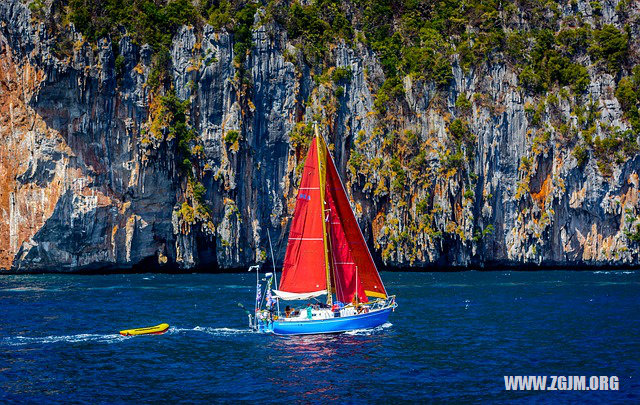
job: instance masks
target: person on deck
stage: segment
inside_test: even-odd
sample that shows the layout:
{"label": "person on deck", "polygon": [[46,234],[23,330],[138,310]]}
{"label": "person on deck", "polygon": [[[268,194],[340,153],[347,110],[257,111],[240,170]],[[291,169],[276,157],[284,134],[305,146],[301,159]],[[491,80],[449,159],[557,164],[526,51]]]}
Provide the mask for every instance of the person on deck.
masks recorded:
{"label": "person on deck", "polygon": [[306,309],[307,313],[307,317],[308,319],[312,319],[313,315],[312,314],[313,307],[312,309],[311,303],[309,303]]}
{"label": "person on deck", "polygon": [[285,317],[287,318],[291,316],[291,312],[292,312],[290,307],[288,304],[285,309]]}

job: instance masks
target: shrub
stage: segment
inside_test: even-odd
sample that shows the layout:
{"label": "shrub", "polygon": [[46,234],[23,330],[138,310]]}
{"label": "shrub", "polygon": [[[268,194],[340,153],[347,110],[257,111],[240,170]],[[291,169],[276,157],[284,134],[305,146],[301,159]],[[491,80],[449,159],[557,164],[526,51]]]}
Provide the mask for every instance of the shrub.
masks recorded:
{"label": "shrub", "polygon": [[625,131],[608,132],[605,137],[596,137],[593,141],[593,147],[594,153],[599,169],[604,176],[609,176],[612,174],[611,163],[621,163],[637,154],[640,149],[633,131],[629,130]]}
{"label": "shrub", "polygon": [[206,13],[208,16],[208,24],[212,26],[215,30],[219,31],[223,28],[230,28],[232,21],[232,11],[231,4],[226,0],[222,0],[216,5],[215,3],[208,9]]}
{"label": "shrub", "polygon": [[611,24],[605,24],[602,29],[593,31],[593,39],[589,48],[589,53],[593,56],[595,60],[603,60],[608,71],[615,74],[620,69],[622,61],[625,58],[628,47],[628,39],[627,34],[620,31]]}
{"label": "shrub", "polygon": [[248,2],[235,14],[233,30],[235,43],[233,48],[234,52],[234,61],[238,64],[243,64],[246,59],[247,52],[252,48],[252,28],[254,20],[254,16],[258,6],[258,3]]}
{"label": "shrub", "polygon": [[468,113],[472,110],[472,105],[470,101],[467,97],[465,93],[460,93],[457,98],[456,101],[455,106],[463,113]]}
{"label": "shrub", "polygon": [[466,121],[459,119],[455,119],[450,123],[449,127],[449,131],[452,136],[457,140],[466,142],[473,141],[474,138],[470,130]]}
{"label": "shrub", "polygon": [[351,80],[352,75],[352,71],[350,67],[336,67],[333,71],[331,75],[331,78],[334,83],[338,83],[343,81],[348,82]]}
{"label": "shrub", "polygon": [[117,78],[121,78],[124,72],[124,64],[125,60],[123,55],[118,55],[115,60],[115,70],[116,76]]}
{"label": "shrub", "polygon": [[118,41],[122,34],[121,28],[125,28],[128,33],[139,43],[148,43],[156,50],[164,47],[169,48],[174,34],[180,26],[189,24],[197,19],[197,11],[189,0],[176,0],[164,3],[147,1],[105,0],[99,2],[84,0],[69,0],[69,19],[87,40],[94,42],[98,39],[109,35],[114,42]]}
{"label": "shrub", "polygon": [[193,207],[190,206],[187,202],[183,202],[179,211],[178,212],[178,216],[185,222],[190,223],[190,224],[195,222],[195,213]]}
{"label": "shrub", "polygon": [[467,199],[472,199],[474,198],[474,194],[473,190],[469,189],[466,189],[463,195],[464,198]]}
{"label": "shrub", "polygon": [[310,142],[313,136],[313,127],[311,122],[308,123],[298,122],[292,131],[289,135],[290,142],[291,146],[295,149],[302,147],[306,147]]}
{"label": "shrub", "polygon": [[633,85],[632,81],[627,77],[625,77],[620,80],[616,89],[615,95],[620,103],[622,110],[626,112],[629,111],[635,107],[638,101],[638,96]]}
{"label": "shrub", "polygon": [[561,53],[565,56],[572,57],[587,50],[589,40],[591,36],[591,29],[587,26],[573,29],[565,29],[559,32],[556,39]]}
{"label": "shrub", "polygon": [[282,14],[276,16],[276,20],[286,27],[290,38],[302,42],[302,52],[307,62],[313,65],[324,58],[328,52],[328,43],[336,38],[351,38],[353,33],[350,21],[346,17],[342,8],[344,7],[340,2],[333,0],[318,0],[302,6],[297,0],[292,2],[286,15]]}
{"label": "shrub", "polygon": [[619,101],[624,114],[635,131],[640,131],[640,112],[638,106],[640,102],[640,66],[636,66],[633,70],[633,76],[622,78],[618,84],[615,95]]}
{"label": "shrub", "polygon": [[464,166],[464,155],[460,147],[457,147],[455,152],[451,153],[448,149],[441,161],[442,166],[446,169],[450,170],[451,169],[462,169]]}
{"label": "shrub", "polygon": [[239,139],[240,135],[238,131],[236,130],[229,130],[224,137],[224,141],[227,143],[231,144],[235,144]]}
{"label": "shrub", "polygon": [[518,77],[521,86],[526,89],[530,91],[535,92],[540,90],[542,86],[540,85],[541,80],[537,73],[534,70],[532,66],[527,66],[523,68]]}
{"label": "shrub", "polygon": [[396,77],[386,79],[376,95],[376,98],[374,102],[374,107],[378,113],[382,114],[386,113],[387,109],[387,105],[390,101],[394,101],[400,97],[404,95],[404,89],[402,81],[397,77]]}
{"label": "shrub", "polygon": [[586,91],[590,83],[590,78],[587,70],[584,66],[577,64],[570,64],[563,74],[564,82],[565,83],[571,84],[573,91],[578,94],[583,93]]}
{"label": "shrub", "polygon": [[34,17],[39,18],[43,18],[44,16],[44,11],[45,5],[43,1],[44,0],[35,0],[29,4],[28,7]]}
{"label": "shrub", "polygon": [[516,31],[507,35],[506,40],[506,52],[510,58],[514,61],[522,61],[526,58],[527,42],[527,38],[526,34],[520,31]]}
{"label": "shrub", "polygon": [[577,144],[573,151],[573,154],[577,161],[577,165],[580,167],[584,167],[587,161],[589,156],[588,153],[588,149],[582,144]]}
{"label": "shrub", "polygon": [[204,197],[206,193],[206,189],[202,183],[198,181],[193,180],[192,179],[191,184],[193,191],[193,196],[195,200],[202,204],[204,201]]}

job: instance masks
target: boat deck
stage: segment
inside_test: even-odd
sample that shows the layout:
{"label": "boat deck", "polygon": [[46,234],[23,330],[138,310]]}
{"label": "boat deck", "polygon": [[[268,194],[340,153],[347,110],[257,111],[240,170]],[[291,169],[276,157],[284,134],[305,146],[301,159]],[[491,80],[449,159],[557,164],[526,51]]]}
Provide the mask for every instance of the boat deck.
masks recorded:
{"label": "boat deck", "polygon": [[308,317],[306,309],[301,309],[298,315],[294,316],[284,317],[284,316],[279,318],[280,321],[289,322],[298,322],[312,320],[333,319],[331,318],[354,316],[358,313],[354,307],[345,307],[339,310],[339,316],[336,316],[336,312],[332,311],[333,310],[327,308],[317,309],[313,309],[311,318]]}

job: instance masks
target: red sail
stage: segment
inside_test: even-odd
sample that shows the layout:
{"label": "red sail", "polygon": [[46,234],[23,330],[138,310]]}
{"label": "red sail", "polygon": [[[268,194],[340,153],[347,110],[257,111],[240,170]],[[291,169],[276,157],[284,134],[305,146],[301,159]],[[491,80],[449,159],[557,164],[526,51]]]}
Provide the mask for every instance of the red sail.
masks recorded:
{"label": "red sail", "polygon": [[350,206],[349,201],[330,154],[327,152],[327,165],[326,198],[330,213],[329,217],[330,223],[328,234],[330,235],[333,276],[337,298],[343,302],[352,302],[355,290],[357,278],[358,297],[361,302],[367,302],[367,296],[386,298],[386,292],[355,217]]}
{"label": "red sail", "polygon": [[279,289],[286,292],[295,293],[308,293],[326,290],[326,275],[322,220],[323,216],[321,212],[322,206],[320,194],[316,140],[315,137],[309,149],[298,191],[298,196],[293,218],[290,229],[288,243],[284,261],[282,278]]}
{"label": "red sail", "polygon": [[335,290],[337,300],[347,303],[352,301],[357,287],[358,289],[358,296],[361,302],[367,302],[367,300],[362,281],[359,276],[359,267],[356,272],[356,266],[347,239],[342,222],[337,214],[338,209],[331,193],[327,191],[327,204],[330,210],[329,219],[329,229],[331,257],[331,266],[333,270],[332,284]]}

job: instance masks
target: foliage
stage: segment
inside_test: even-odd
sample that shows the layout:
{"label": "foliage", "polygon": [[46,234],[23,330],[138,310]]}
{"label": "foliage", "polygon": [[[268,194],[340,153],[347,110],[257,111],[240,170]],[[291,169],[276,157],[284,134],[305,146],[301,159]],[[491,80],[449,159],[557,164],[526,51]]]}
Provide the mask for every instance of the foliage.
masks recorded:
{"label": "foliage", "polygon": [[170,61],[170,56],[169,52],[167,48],[162,48],[153,55],[151,71],[147,80],[147,85],[152,89],[157,89],[160,87],[165,85],[168,81],[168,69]]}
{"label": "foliage", "polygon": [[[393,2],[385,0],[376,0],[360,4],[364,9],[363,29],[369,44],[378,54],[386,76],[390,78],[398,76],[411,75],[421,78],[433,80],[440,86],[447,86],[453,77],[451,69],[450,57],[453,49],[436,25],[429,21],[430,11],[416,2],[408,1],[404,3],[402,8],[394,6]],[[399,28],[394,30],[394,16],[399,23]]]}
{"label": "foliage", "polygon": [[627,230],[625,230],[625,235],[631,242],[636,243],[640,243],[640,223],[637,223],[638,219],[637,217],[633,215],[633,211],[628,208],[625,212],[625,221],[627,225]]}
{"label": "foliage", "polygon": [[457,143],[465,144],[467,148],[471,148],[475,145],[476,139],[475,135],[471,131],[469,127],[467,122],[459,118],[452,121],[449,126],[449,132]]}
{"label": "foliage", "polygon": [[193,208],[185,201],[186,202],[183,202],[179,211],[178,212],[178,216],[185,222],[190,224],[195,222],[195,213]]}
{"label": "foliage", "polygon": [[587,68],[578,63],[572,62],[571,58],[585,48],[587,32],[583,30],[566,30],[559,33],[556,37],[551,29],[542,29],[533,34],[534,45],[531,50],[531,60],[529,64],[521,65],[521,71],[519,76],[520,84],[526,89],[534,93],[546,92],[555,84],[562,86],[571,86],[573,91],[579,94],[586,90],[590,82]]}
{"label": "foliage", "polygon": [[230,2],[226,0],[222,0],[218,2],[203,2],[201,8],[206,10],[205,12],[208,24],[212,26],[215,30],[219,31],[224,28],[229,29],[232,25],[233,20],[232,15],[232,6]]}
{"label": "foliage", "polygon": [[393,77],[385,80],[385,81],[378,91],[376,95],[376,99],[374,101],[374,107],[376,111],[380,114],[386,113],[388,105],[393,101],[404,95],[404,89],[402,81],[397,77]]}
{"label": "foliage", "polygon": [[225,134],[224,139],[225,142],[230,145],[230,149],[233,153],[234,152],[238,151],[240,147],[239,143],[241,138],[240,132],[236,130],[230,130]]}
{"label": "foliage", "polygon": [[349,82],[351,79],[352,75],[352,71],[350,67],[336,67],[333,71],[331,75],[331,78],[334,83],[345,82]]}
{"label": "foliage", "polygon": [[301,123],[297,123],[295,127],[289,135],[290,145],[295,149],[304,148],[308,146],[313,136],[313,125],[311,122],[307,123],[299,122]]}
{"label": "foliage", "polygon": [[589,53],[597,60],[603,60],[608,71],[615,74],[620,68],[622,62],[626,55],[628,47],[628,38],[627,34],[620,31],[611,24],[605,24],[602,29],[593,31],[593,39],[589,48]]}
{"label": "foliage", "polygon": [[176,96],[175,91],[169,90],[165,96],[160,96],[157,109],[154,113],[153,120],[150,131],[157,138],[164,136],[169,141],[175,139],[177,142],[177,160],[180,166],[189,176],[193,175],[191,170],[192,166],[192,144],[197,138],[195,132],[188,123],[188,119],[187,115],[190,105],[188,100],[181,100]]}
{"label": "foliage", "polygon": [[612,172],[611,163],[622,163],[640,151],[640,148],[632,131],[628,130],[626,131],[618,131],[609,133],[604,137],[596,137],[593,143],[593,147],[594,155],[598,162],[598,166],[603,176],[611,176]]}
{"label": "foliage", "polygon": [[392,190],[397,193],[402,193],[405,189],[405,185],[407,178],[406,173],[403,168],[399,160],[393,157],[390,162],[390,166],[392,173]]}
{"label": "foliage", "polygon": [[35,0],[29,4],[28,7],[32,14],[33,15],[37,18],[43,18],[44,15],[45,5],[43,0]]}
{"label": "foliage", "polygon": [[125,59],[123,55],[118,55],[115,60],[115,69],[116,77],[121,78],[123,74]]}
{"label": "foliage", "polygon": [[353,29],[350,22],[345,13],[345,6],[342,2],[335,0],[316,0],[309,2],[302,2],[294,0],[288,7],[281,5],[270,3],[270,7],[276,21],[286,27],[290,39],[298,40],[305,59],[313,67],[327,57],[329,43],[338,38],[349,39],[353,36]]}
{"label": "foliage", "polygon": [[574,148],[573,153],[574,157],[576,158],[578,167],[584,167],[587,161],[589,156],[587,146],[586,148],[584,144],[579,144]]}
{"label": "foliage", "polygon": [[625,116],[635,131],[640,131],[640,113],[639,109],[640,103],[640,65],[633,68],[633,76],[622,78],[618,84],[616,90],[615,95],[620,104]]}
{"label": "foliage", "polygon": [[69,0],[69,19],[88,41],[94,42],[103,37],[110,36],[115,43],[122,34],[121,27],[139,43],[148,43],[156,50],[163,48],[169,48],[173,36],[181,25],[188,25],[197,19],[197,11],[189,0],[175,0],[171,1],[161,0],[156,1],[146,0],[105,0],[98,2],[91,0]]}
{"label": "foliage", "polygon": [[472,108],[472,106],[471,102],[467,97],[465,93],[460,93],[457,98],[456,101],[455,105],[462,113],[466,114],[470,112]]}
{"label": "foliage", "polygon": [[[142,44],[150,44],[154,51],[152,68],[147,84],[154,90],[167,82],[167,71],[170,61],[169,50],[173,36],[181,25],[188,25],[197,20],[197,11],[189,0],[156,1],[146,0],[106,0],[99,2],[88,0],[69,0],[68,9],[68,18],[83,35],[86,40],[94,42],[103,37],[110,37],[113,43],[117,43],[124,32],[131,36],[135,42]],[[116,55],[116,71],[123,66],[119,63]]]}
{"label": "foliage", "polygon": [[238,10],[235,14],[234,20],[235,24],[233,29],[235,42],[233,50],[235,55],[233,60],[238,64],[243,64],[246,59],[247,54],[252,45],[252,29],[254,20],[254,16],[259,3],[249,2]]}
{"label": "foliage", "polygon": [[238,131],[234,130],[231,130],[227,132],[224,138],[225,142],[231,144],[233,144],[238,141],[239,137],[240,136]]}

